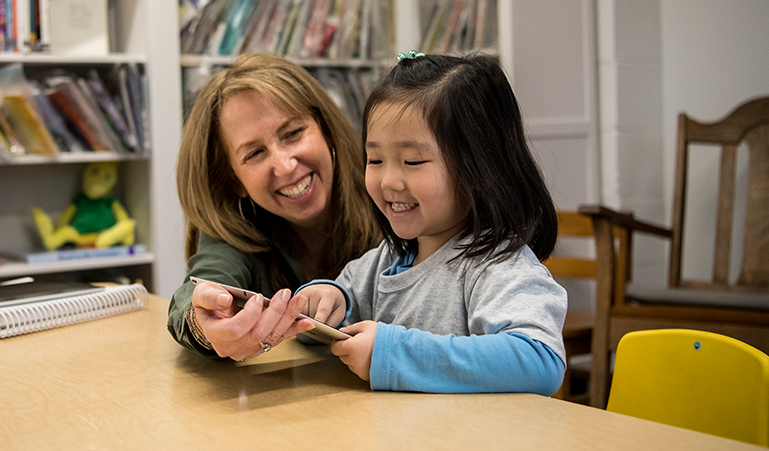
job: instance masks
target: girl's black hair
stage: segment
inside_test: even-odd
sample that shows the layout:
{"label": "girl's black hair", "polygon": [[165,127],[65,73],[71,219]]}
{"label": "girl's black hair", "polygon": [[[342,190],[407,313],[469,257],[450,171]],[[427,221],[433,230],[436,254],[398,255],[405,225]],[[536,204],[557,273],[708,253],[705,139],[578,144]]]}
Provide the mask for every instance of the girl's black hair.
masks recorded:
{"label": "girl's black hair", "polygon": [[[416,108],[430,128],[441,150],[448,171],[454,181],[459,205],[468,205],[469,221],[460,233],[461,238],[472,237],[470,243],[462,249],[461,257],[508,258],[527,243],[542,262],[548,258],[554,247],[557,235],[557,221],[555,209],[548,189],[525,139],[520,111],[508,79],[495,56],[474,54],[464,57],[433,55],[402,59],[374,89],[364,108],[362,137],[365,151],[368,123],[372,110],[382,104],[401,105],[405,108]],[[371,200],[379,226],[391,247],[400,255],[404,254],[408,243],[395,234],[386,218]]]}

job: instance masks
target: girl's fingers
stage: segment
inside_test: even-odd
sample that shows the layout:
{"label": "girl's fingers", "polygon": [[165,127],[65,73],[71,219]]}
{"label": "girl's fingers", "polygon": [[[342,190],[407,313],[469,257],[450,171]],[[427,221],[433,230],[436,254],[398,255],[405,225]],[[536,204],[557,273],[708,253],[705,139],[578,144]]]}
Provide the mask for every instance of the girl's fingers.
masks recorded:
{"label": "girl's fingers", "polygon": [[326,295],[323,295],[320,300],[317,307],[314,318],[318,321],[327,324],[329,317],[333,311],[334,305],[334,299]]}

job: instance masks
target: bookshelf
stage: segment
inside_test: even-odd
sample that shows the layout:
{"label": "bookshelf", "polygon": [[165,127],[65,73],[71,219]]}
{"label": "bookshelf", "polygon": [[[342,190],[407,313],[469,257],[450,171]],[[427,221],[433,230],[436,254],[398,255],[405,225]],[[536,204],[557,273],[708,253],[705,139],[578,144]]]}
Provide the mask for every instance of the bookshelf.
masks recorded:
{"label": "bookshelf", "polygon": [[[429,46],[429,52],[460,53],[497,46],[497,0],[264,0],[253,2],[242,0],[198,1],[180,0],[180,43],[185,112],[194,98],[197,87],[218,70],[231,64],[239,53],[254,51],[278,54],[296,62],[318,78],[344,110],[348,112],[353,123],[360,126],[360,112],[372,84],[393,65],[397,52],[418,49],[424,43],[435,41],[436,45]],[[325,39],[312,39],[317,29],[326,29]]]}
{"label": "bookshelf", "polygon": [[349,115],[351,122],[359,127],[363,105],[371,85],[391,66],[396,33],[394,28],[395,0],[262,0],[253,2],[246,0],[227,0],[203,2],[180,0],[180,41],[184,111],[188,111],[198,89],[210,75],[230,65],[240,53],[253,52],[273,53],[287,58],[306,68],[329,91],[336,102]]}
{"label": "bookshelf", "polygon": [[[178,80],[169,84],[166,77],[178,74],[178,31],[167,25],[175,20],[177,11],[173,3],[148,0],[104,0],[109,6],[109,53],[56,52],[52,53],[21,51],[0,53],[0,69],[20,64],[27,79],[39,79],[49,71],[62,70],[79,76],[94,68],[103,77],[121,65],[134,66],[141,77],[140,88],[145,101],[143,124],[147,127],[144,151],[109,148],[105,151],[60,151],[53,155],[30,154],[6,156],[0,160],[0,193],[4,194],[0,207],[0,251],[33,252],[43,250],[32,218],[31,207],[39,207],[54,219],[70,204],[74,195],[81,191],[82,172],[89,163],[103,161],[118,161],[118,183],[112,192],[136,222],[136,243],[147,246],[147,252],[135,256],[88,259],[29,265],[4,259],[0,266],[0,279],[29,275],[57,275],[74,279],[141,279],[150,291],[169,297],[184,275],[182,231],[183,221],[176,197],[173,175],[181,125],[179,110],[181,105]],[[6,92],[9,88],[0,84],[0,92]]]}
{"label": "bookshelf", "polygon": [[[150,291],[169,298],[185,276],[183,253],[184,224],[176,193],[174,175],[184,113],[185,71],[215,68],[230,65],[236,56],[205,53],[192,54],[182,51],[179,4],[149,0],[109,0],[111,9],[109,28],[110,50],[108,54],[79,54],[0,53],[0,68],[16,62],[33,71],[58,67],[105,67],[123,64],[134,64],[142,70],[146,78],[147,114],[150,133],[148,153],[140,155],[114,152],[64,153],[52,156],[26,155],[10,161],[0,161],[0,192],[4,195],[0,207],[0,249],[15,250],[39,246],[29,207],[36,206],[54,217],[65,208],[79,189],[83,167],[92,161],[119,161],[119,183],[113,193],[137,222],[137,242],[147,246],[147,253],[140,256],[60,263],[38,266],[10,263],[0,264],[0,279],[30,274],[61,274],[74,277],[117,274],[142,279]],[[388,43],[386,49],[352,57],[288,57],[311,71],[366,72],[377,76],[394,64],[396,52],[418,49],[424,34],[420,12],[434,0],[388,0],[384,2],[375,1],[390,8],[387,38],[375,41]],[[491,1],[490,18],[507,7],[507,2]],[[505,46],[504,29],[497,26],[499,38],[496,42],[501,49]]]}
{"label": "bookshelf", "polygon": [[487,48],[497,48],[497,0],[420,0],[419,7],[420,43],[418,49],[424,53],[434,53],[447,54],[464,53],[481,50]]}

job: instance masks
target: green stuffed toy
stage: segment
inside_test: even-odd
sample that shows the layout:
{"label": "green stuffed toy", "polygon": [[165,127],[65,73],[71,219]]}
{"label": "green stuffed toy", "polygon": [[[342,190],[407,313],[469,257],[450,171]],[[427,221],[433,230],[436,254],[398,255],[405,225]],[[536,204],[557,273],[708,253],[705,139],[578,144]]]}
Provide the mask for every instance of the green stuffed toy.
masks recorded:
{"label": "green stuffed toy", "polygon": [[117,180],[117,162],[97,162],[87,165],[83,178],[83,192],[77,195],[53,225],[50,218],[41,210],[37,208],[32,209],[36,226],[45,247],[49,250],[54,250],[66,244],[72,244],[81,248],[89,247],[106,248],[117,244],[130,245],[134,243],[135,220],[130,219],[126,211],[120,203],[109,195]]}

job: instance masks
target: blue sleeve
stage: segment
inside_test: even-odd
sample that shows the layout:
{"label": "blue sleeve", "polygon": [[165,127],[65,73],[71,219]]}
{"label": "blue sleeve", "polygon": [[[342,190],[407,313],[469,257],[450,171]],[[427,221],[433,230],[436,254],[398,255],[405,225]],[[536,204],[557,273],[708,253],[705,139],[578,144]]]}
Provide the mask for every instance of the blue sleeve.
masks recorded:
{"label": "blue sleeve", "polygon": [[524,335],[504,333],[466,336],[440,335],[378,322],[370,372],[370,382],[372,390],[414,391],[440,393],[509,392],[526,392],[550,396],[558,390],[563,380],[565,365],[549,347]]}

